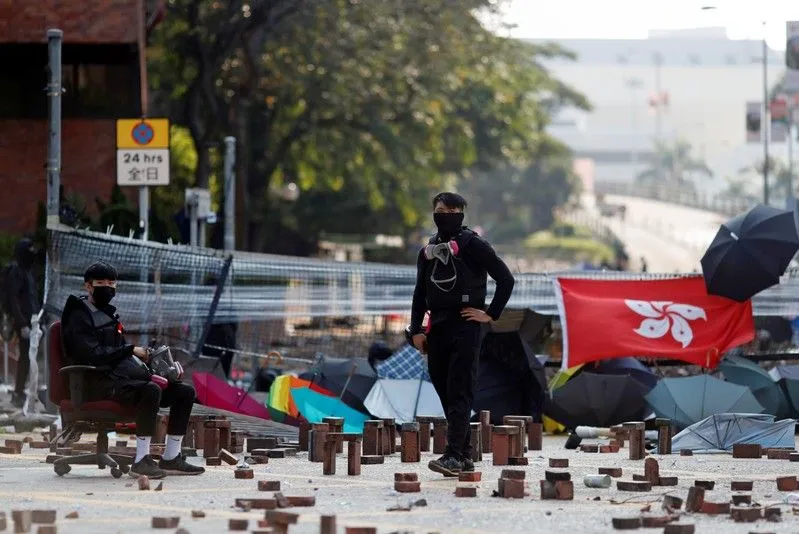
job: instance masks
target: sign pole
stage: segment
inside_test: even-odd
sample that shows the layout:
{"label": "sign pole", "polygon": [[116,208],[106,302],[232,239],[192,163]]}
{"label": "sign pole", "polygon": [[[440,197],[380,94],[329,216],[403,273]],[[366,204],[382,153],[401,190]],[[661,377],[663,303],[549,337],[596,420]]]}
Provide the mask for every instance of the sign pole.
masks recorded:
{"label": "sign pole", "polygon": [[60,223],[60,178],[61,156],[61,120],[62,74],[62,50],[63,32],[59,29],[49,29],[47,33],[49,57],[49,83],[47,91],[49,102],[49,137],[47,159],[47,226]]}
{"label": "sign pole", "polygon": [[139,203],[139,223],[141,234],[141,240],[148,241],[149,222],[148,218],[149,212],[149,204],[150,198],[149,191],[149,187],[145,186],[141,186],[139,189]]}
{"label": "sign pole", "polygon": [[226,147],[224,163],[224,207],[225,211],[224,232],[224,250],[231,251],[235,250],[235,196],[236,192],[234,167],[235,163],[236,137],[229,136],[224,139]]}

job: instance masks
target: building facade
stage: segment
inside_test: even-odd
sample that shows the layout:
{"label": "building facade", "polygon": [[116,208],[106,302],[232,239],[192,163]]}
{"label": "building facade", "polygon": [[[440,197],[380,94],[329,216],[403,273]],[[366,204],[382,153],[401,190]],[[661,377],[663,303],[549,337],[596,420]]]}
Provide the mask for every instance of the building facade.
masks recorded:
{"label": "building facade", "polygon": [[[648,39],[633,40],[565,39],[556,42],[577,55],[577,61],[556,60],[546,64],[557,77],[585,94],[594,107],[592,112],[564,109],[549,130],[573,149],[576,157],[594,160],[595,182],[632,180],[651,165],[655,138],[667,141],[685,139],[690,143],[696,156],[705,160],[718,178],[706,181],[711,190],[725,186],[723,178],[762,157],[762,147],[746,144],[745,114],[747,101],[763,102],[762,40],[728,40],[724,29],[703,29],[652,33]],[[784,71],[784,54],[768,49],[767,58],[769,84],[776,82]],[[784,151],[784,143],[775,147],[775,154]]]}
{"label": "building facade", "polygon": [[48,101],[45,89],[48,82],[48,56],[46,31],[56,27],[64,32],[62,59],[63,84],[62,113],[62,157],[61,182],[66,196],[78,195],[91,210],[97,197],[107,199],[116,180],[115,137],[115,119],[141,116],[141,80],[144,39],[145,9],[143,0],[11,0],[0,3],[0,55],[4,72],[0,79],[0,222],[0,232],[7,234],[31,233],[35,228],[38,204],[46,202],[46,162],[48,138]]}

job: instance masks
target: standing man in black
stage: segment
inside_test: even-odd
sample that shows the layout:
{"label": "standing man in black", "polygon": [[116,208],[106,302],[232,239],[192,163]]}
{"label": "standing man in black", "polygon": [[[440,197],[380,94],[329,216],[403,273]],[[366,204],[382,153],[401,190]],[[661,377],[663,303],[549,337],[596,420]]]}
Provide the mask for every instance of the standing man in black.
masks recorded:
{"label": "standing man in black", "polygon": [[16,244],[14,252],[14,259],[11,263],[7,276],[8,307],[13,323],[13,328],[18,340],[18,358],[15,388],[12,400],[13,405],[19,408],[23,407],[26,399],[25,388],[29,376],[30,368],[29,352],[30,348],[31,320],[34,313],[38,311],[37,298],[37,293],[32,273],[35,252],[33,242],[29,239],[23,238]]}
{"label": "standing man in black", "polygon": [[[429,469],[447,476],[457,476],[460,471],[472,471],[470,436],[470,420],[481,346],[488,328],[486,323],[498,319],[509,299],[514,285],[514,278],[506,265],[497,255],[491,245],[463,224],[466,201],[461,195],[444,191],[433,198],[433,216],[438,232],[420,252],[417,263],[417,279],[413,297],[410,330],[414,347],[428,354],[429,373],[445,412],[448,424],[447,449],[442,457],[429,463]],[[486,309],[487,275],[496,281],[496,290],[490,306]],[[430,329],[426,335],[422,329],[422,322],[426,310],[430,310]]]}

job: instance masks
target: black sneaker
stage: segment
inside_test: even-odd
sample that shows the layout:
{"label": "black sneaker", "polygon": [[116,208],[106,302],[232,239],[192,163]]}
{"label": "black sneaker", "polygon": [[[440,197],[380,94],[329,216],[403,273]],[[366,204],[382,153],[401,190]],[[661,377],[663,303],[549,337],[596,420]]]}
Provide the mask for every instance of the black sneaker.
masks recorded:
{"label": "black sneaker", "polygon": [[170,460],[161,459],[158,466],[169,475],[198,475],[203,473],[206,471],[203,467],[194,465],[186,461],[186,458],[184,454],[179,454],[178,456]]}
{"label": "black sneaker", "polygon": [[462,466],[462,472],[474,472],[475,467],[473,461],[469,458],[465,457],[461,459]]}
{"label": "black sneaker", "polygon": [[438,459],[429,462],[428,467],[433,471],[441,474],[447,477],[457,477],[459,473],[463,470],[463,464],[456,456],[449,454],[445,454]]}
{"label": "black sneaker", "polygon": [[160,479],[166,477],[166,472],[160,468],[150,455],[146,455],[138,462],[132,464],[129,473],[130,476],[136,478],[140,476],[146,476],[151,479]]}

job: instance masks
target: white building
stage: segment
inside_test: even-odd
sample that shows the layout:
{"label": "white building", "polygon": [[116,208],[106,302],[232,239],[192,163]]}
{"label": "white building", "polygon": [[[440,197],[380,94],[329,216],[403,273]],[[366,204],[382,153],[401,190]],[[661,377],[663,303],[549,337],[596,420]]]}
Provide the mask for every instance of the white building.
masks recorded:
{"label": "white building", "polygon": [[[746,145],[745,114],[747,101],[763,101],[762,40],[729,40],[723,28],[654,32],[645,40],[565,39],[555,41],[578,55],[577,61],[559,60],[546,63],[555,76],[585,94],[595,109],[588,113],[565,109],[550,128],[551,132],[570,146],[577,157],[593,159],[596,181],[628,181],[647,168],[656,135],[665,140],[684,138],[694,147],[694,153],[705,160],[717,176],[700,188],[708,192],[726,187],[724,176],[731,176],[762,157],[762,145]],[[768,49],[768,79],[771,86],[784,71],[784,54]],[[668,103],[658,114],[650,104],[659,94],[667,95]],[[780,158],[785,150],[785,143],[773,147],[772,155]]]}

